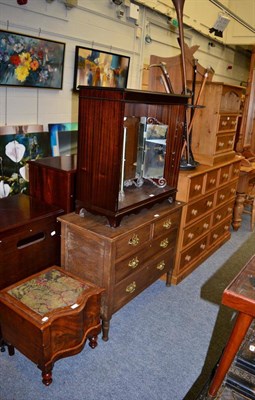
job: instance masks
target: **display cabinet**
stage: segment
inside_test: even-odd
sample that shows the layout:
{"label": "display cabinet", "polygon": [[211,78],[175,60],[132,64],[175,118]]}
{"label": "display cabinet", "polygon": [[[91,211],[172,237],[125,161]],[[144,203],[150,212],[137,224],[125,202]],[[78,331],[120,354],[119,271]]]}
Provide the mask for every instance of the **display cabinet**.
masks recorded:
{"label": "display cabinet", "polygon": [[77,162],[76,213],[80,213],[84,210],[107,217],[109,224],[113,227],[117,227],[125,215],[138,212],[144,207],[148,208],[167,199],[171,202],[175,202],[182,143],[182,138],[185,115],[185,110],[189,96],[149,92],[138,90],[80,86],[79,91],[79,126]]}

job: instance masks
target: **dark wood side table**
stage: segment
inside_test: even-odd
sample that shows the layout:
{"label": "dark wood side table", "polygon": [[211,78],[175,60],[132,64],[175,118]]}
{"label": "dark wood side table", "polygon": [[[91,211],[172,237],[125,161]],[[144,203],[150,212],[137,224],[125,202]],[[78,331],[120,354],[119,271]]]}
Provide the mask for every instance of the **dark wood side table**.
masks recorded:
{"label": "dark wood side table", "polygon": [[42,370],[43,383],[48,386],[52,381],[52,369],[55,361],[61,358],[77,354],[82,350],[88,338],[90,347],[94,348],[97,344],[97,336],[101,330],[100,318],[101,288],[79,278],[57,266],[53,266],[0,291],[0,319],[3,337],[8,344],[16,348],[38,366]]}
{"label": "dark wood side table", "polygon": [[66,156],[48,157],[29,162],[29,191],[30,195],[43,201],[48,204],[55,205],[62,208],[67,213],[74,211],[75,203],[75,193],[76,175],[77,155],[64,155]]}
{"label": "dark wood side table", "polygon": [[7,197],[0,200],[0,289],[8,286],[54,264],[59,264],[60,260],[60,224],[56,218],[65,212],[59,207],[49,205],[33,197],[22,194],[16,195]]}
{"label": "dark wood side table", "polygon": [[246,334],[255,315],[255,256],[253,256],[244,267],[241,271],[225,290],[224,290],[222,298],[222,304],[232,308],[238,312],[237,318],[233,329],[215,374],[209,388],[208,395],[209,398],[215,398],[219,389],[230,366]]}

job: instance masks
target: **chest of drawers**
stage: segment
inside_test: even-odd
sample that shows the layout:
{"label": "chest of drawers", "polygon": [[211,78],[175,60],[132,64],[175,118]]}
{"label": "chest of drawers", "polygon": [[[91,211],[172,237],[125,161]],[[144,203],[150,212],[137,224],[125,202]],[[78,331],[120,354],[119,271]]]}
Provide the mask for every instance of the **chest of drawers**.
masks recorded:
{"label": "chest of drawers", "polygon": [[193,171],[181,171],[179,175],[177,199],[186,203],[183,209],[174,270],[173,269],[172,283],[177,284],[226,241],[230,238],[230,225],[232,221],[232,216],[236,190],[240,168],[241,157],[236,156],[233,160],[211,167],[204,165],[200,165]]}
{"label": "chest of drawers", "polygon": [[218,163],[233,159],[235,155],[234,149],[234,145],[238,121],[240,114],[241,100],[244,88],[237,86],[230,85],[218,82],[208,82],[205,86],[200,102],[205,107],[197,111],[192,130],[192,150],[195,160],[202,164],[211,166]]}
{"label": "chest of drawers", "polygon": [[170,285],[182,208],[182,204],[178,202],[171,204],[165,202],[148,210],[143,210],[137,215],[131,215],[123,219],[120,226],[114,229],[107,225],[106,217],[97,216],[87,213],[82,217],[75,213],[68,214],[60,217],[61,225],[61,265],[67,270],[105,289],[102,299],[101,311],[103,334],[103,339],[108,340],[109,325],[112,315],[131,300],[164,274],[166,274],[166,284]]}

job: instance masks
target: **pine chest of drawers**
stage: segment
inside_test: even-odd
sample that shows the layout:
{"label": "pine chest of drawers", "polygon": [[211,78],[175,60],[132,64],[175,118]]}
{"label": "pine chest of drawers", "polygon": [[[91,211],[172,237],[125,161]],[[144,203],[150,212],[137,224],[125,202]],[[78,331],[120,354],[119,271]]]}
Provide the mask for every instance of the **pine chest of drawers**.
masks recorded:
{"label": "pine chest of drawers", "polygon": [[240,168],[241,157],[235,156],[234,160],[219,164],[212,167],[201,165],[192,171],[181,171],[179,175],[177,199],[186,203],[183,209],[174,270],[173,269],[172,283],[177,284],[197,267],[202,262],[226,241],[230,238],[230,227],[232,220],[233,207],[234,203]]}
{"label": "pine chest of drawers", "polygon": [[165,202],[148,210],[143,210],[137,215],[131,215],[123,219],[119,227],[113,228],[108,225],[105,217],[97,216],[87,213],[82,217],[74,212],[60,217],[61,225],[61,266],[72,273],[97,285],[104,288],[105,292],[102,298],[101,313],[103,333],[103,339],[107,341],[110,321],[113,314],[132,299],[164,274],[166,274],[166,284],[170,285],[182,208],[182,204],[176,201],[172,204]]}

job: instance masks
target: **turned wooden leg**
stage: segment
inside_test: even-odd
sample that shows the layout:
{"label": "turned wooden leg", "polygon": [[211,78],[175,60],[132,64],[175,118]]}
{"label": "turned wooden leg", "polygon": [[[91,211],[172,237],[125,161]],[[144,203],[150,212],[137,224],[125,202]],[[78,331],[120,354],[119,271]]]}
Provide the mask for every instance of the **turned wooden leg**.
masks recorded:
{"label": "turned wooden leg", "polygon": [[9,356],[13,356],[15,353],[14,346],[10,344],[5,342],[2,336],[1,327],[0,325],[0,350],[1,352],[5,352],[5,347],[7,347]]}
{"label": "turned wooden leg", "polygon": [[109,337],[110,320],[105,320],[104,318],[102,321],[102,338],[104,341],[108,341]]}
{"label": "turned wooden leg", "polygon": [[232,362],[246,334],[253,319],[253,317],[249,315],[243,313],[239,313],[235,324],[227,344],[225,348],[217,369],[209,388],[208,393],[208,398],[211,399],[215,398],[219,389]]}
{"label": "turned wooden leg", "polygon": [[95,336],[89,337],[89,345],[93,350],[96,346],[97,348],[98,343],[97,342],[98,337],[97,335]]}
{"label": "turned wooden leg", "polygon": [[236,196],[233,212],[233,215],[232,226],[235,231],[237,231],[241,225],[243,209],[244,209],[245,193],[237,193]]}
{"label": "turned wooden leg", "polygon": [[166,286],[169,287],[171,286],[172,272],[172,268],[170,272],[169,270],[166,274]]}
{"label": "turned wooden leg", "polygon": [[43,370],[42,373],[42,383],[47,386],[49,386],[52,382],[53,378],[52,380],[52,367],[51,369]]}

